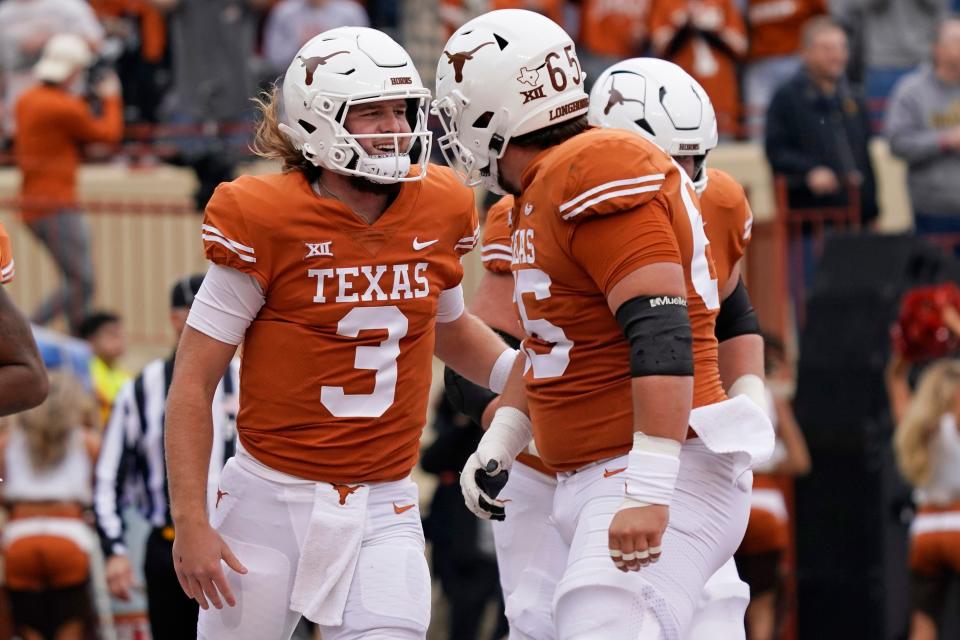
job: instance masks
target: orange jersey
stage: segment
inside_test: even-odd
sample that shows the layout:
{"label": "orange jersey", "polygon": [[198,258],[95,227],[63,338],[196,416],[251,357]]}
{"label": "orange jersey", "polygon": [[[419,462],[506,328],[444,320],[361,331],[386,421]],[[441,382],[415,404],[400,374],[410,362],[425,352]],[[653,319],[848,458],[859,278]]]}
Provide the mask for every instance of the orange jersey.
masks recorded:
{"label": "orange jersey", "polygon": [[661,149],[634,133],[611,129],[593,129],[538,155],[523,176],[523,192],[513,210],[512,245],[515,299],[528,338],[523,342],[529,364],[526,376],[530,410],[537,447],[544,461],[554,470],[572,470],[590,462],[627,453],[632,443],[633,417],[629,345],[607,303],[607,294],[623,277],[646,265],[665,262],[682,264],[687,283],[687,304],[693,335],[695,408],[725,399],[719,376],[717,348],[714,327],[719,304],[716,276],[691,181]]}
{"label": "orange jersey", "polygon": [[396,480],[406,477],[416,463],[420,438],[426,416],[431,376],[438,294],[459,284],[463,274],[460,258],[477,242],[478,224],[473,194],[447,168],[431,166],[425,180],[403,184],[397,198],[372,226],[338,201],[318,197],[301,172],[242,177],[218,187],[207,207],[202,231],[206,255],[211,261],[252,275],[261,285],[266,301],[245,334],[240,377],[241,404],[237,426],[242,445],[258,460],[283,472],[311,480],[339,483]]}
{"label": "orange jersey", "polygon": [[828,8],[825,0],[748,0],[746,15],[749,37],[749,58],[753,59],[796,54],[800,48],[800,39],[804,23],[813,16],[827,13]]}
{"label": "orange jersey", "polygon": [[24,93],[16,103],[17,132],[14,143],[16,163],[22,175],[21,196],[25,201],[22,215],[25,220],[32,220],[68,207],[75,205],[77,172],[81,154],[81,144],[93,142],[120,142],[123,129],[122,105],[119,96],[103,100],[103,114],[95,117],[84,100],[61,89],[45,85],[39,85]]}
{"label": "orange jersey", "polygon": [[[747,52],[746,29],[742,18],[733,0],[654,0],[649,18],[654,51],[658,56],[666,57],[692,75],[703,87],[714,105],[720,134],[735,134],[738,128],[740,101],[736,65],[736,61]],[[673,45],[674,38],[689,24],[693,23],[697,29],[707,29],[697,25],[694,15],[702,16],[702,22],[710,25],[710,31],[725,44],[723,50],[700,36],[688,37]]]}
{"label": "orange jersey", "polygon": [[[779,508],[765,508],[761,501],[755,500],[751,508],[748,525],[737,553],[747,555],[751,555],[786,550],[789,544],[789,523],[786,517],[786,513],[780,513]],[[783,502],[782,492],[776,479],[772,476],[758,473],[754,477],[753,487],[754,497],[761,494],[780,496],[778,501],[774,503],[779,507]]]}
{"label": "orange jersey", "polygon": [[707,169],[708,180],[706,188],[700,198],[704,229],[709,241],[716,268],[719,289],[723,290],[735,266],[743,256],[751,238],[753,215],[742,186],[727,173],[714,169]]}
{"label": "orange jersey", "polygon": [[2,224],[0,224],[0,284],[5,284],[11,282],[14,276],[15,269],[15,265],[9,236]]}
{"label": "orange jersey", "polygon": [[584,0],[581,4],[581,24],[579,41],[590,54],[623,58],[639,55],[642,51],[648,37],[647,24],[650,0]]}
{"label": "orange jersey", "polygon": [[511,220],[511,214],[514,204],[514,196],[506,195],[489,208],[483,228],[481,244],[481,260],[484,268],[492,273],[510,274],[512,257],[510,224]]}

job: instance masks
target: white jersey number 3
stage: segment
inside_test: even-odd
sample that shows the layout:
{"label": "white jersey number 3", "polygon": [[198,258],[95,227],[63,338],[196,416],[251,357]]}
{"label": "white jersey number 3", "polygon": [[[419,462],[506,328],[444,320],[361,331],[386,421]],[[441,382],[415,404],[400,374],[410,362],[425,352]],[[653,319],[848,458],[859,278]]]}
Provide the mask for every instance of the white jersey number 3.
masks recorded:
{"label": "white jersey number 3", "polygon": [[396,306],[379,307],[355,307],[338,322],[338,335],[356,338],[362,330],[387,330],[387,338],[376,346],[360,346],[356,348],[354,368],[375,370],[375,383],[373,391],[368,394],[347,394],[340,386],[322,386],[321,391],[321,402],[332,415],[340,418],[365,417],[375,418],[382,416],[394,402],[398,375],[397,359],[400,354],[399,342],[408,332],[408,320]]}

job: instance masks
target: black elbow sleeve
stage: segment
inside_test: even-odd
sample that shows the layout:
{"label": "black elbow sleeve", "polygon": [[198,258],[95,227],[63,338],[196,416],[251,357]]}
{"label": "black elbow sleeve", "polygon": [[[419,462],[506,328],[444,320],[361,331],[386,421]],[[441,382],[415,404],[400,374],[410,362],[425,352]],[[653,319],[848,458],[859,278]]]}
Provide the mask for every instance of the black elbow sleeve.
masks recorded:
{"label": "black elbow sleeve", "polygon": [[[444,392],[449,403],[454,410],[467,416],[480,427],[483,413],[486,408],[498,395],[485,387],[478,385],[463,377],[447,365],[444,371]],[[520,341],[506,333],[495,330],[511,348],[519,348]]]}
{"label": "black elbow sleeve", "polygon": [[754,334],[760,334],[761,330],[747,290],[741,278],[736,288],[721,304],[720,310],[716,321],[715,334],[719,343],[741,335]]}
{"label": "black elbow sleeve", "polygon": [[631,376],[636,377],[656,375],[683,376],[692,376],[694,371],[692,349],[692,333],[688,316],[686,300],[680,296],[638,296],[623,303],[616,312],[616,319],[621,326],[630,346]]}

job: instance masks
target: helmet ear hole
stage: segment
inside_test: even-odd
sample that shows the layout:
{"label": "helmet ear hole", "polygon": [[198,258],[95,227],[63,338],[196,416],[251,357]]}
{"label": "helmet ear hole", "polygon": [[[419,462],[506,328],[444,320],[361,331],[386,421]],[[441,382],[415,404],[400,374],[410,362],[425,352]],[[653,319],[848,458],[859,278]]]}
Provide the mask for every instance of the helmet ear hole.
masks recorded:
{"label": "helmet ear hole", "polygon": [[314,125],[300,118],[297,122],[304,131],[308,134],[312,134],[316,129]]}
{"label": "helmet ear hole", "polygon": [[472,126],[477,129],[486,129],[489,125],[494,115],[493,111],[487,111],[477,117]]}

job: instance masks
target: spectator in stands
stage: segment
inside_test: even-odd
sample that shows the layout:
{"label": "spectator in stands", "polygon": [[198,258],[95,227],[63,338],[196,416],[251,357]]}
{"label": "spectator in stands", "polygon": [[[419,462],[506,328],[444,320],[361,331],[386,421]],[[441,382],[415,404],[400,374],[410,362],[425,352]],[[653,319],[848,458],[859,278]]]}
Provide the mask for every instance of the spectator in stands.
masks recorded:
{"label": "spectator in stands", "polygon": [[960,19],[952,18],[941,23],[934,50],[932,66],[925,66],[903,78],[897,85],[890,102],[887,115],[886,132],[892,152],[908,163],[908,184],[916,231],[920,234],[945,233],[960,233],[960,193],[957,182],[960,175]]}
{"label": "spectator in stands", "polygon": [[794,75],[801,66],[800,52],[800,35],[802,26],[808,18],[827,12],[826,0],[797,0],[785,3],[781,0],[746,0],[746,19],[749,48],[743,80],[745,121],[748,135],[752,140],[762,141],[766,111],[776,89]]}
{"label": "spectator in stands", "polygon": [[873,168],[868,149],[869,124],[864,102],[848,85],[844,75],[848,58],[847,39],[843,29],[829,18],[814,17],[805,25],[801,39],[803,67],[775,93],[767,114],[765,150],[773,171],[788,178],[790,208],[819,208],[845,206],[848,201],[848,183],[859,190],[862,223],[871,224],[878,215]]}
{"label": "spectator in stands", "polygon": [[157,122],[157,110],[169,85],[169,69],[167,28],[164,14],[150,2],[142,0],[90,0],[90,4],[105,29],[106,35],[101,57],[115,66],[121,81],[127,122]]}
{"label": "spectator in stands", "polygon": [[[126,383],[118,394],[110,420],[104,433],[102,450],[96,465],[94,507],[101,545],[105,556],[108,587],[112,596],[128,601],[134,580],[133,570],[123,538],[125,527],[122,513],[129,486],[147,497],[138,507],[152,529],[147,539],[144,566],[152,638],[186,640],[196,637],[199,604],[183,593],[174,570],[172,552],[174,533],[167,497],[163,444],[165,403],[173,373],[174,355],[171,351],[170,356],[151,361],[135,379]],[[211,498],[210,513],[216,505],[211,502],[218,499],[220,470],[235,451],[235,423],[239,405],[239,362],[233,360],[214,395],[213,408],[215,435],[206,494]],[[204,278],[198,274],[177,280],[171,291],[170,320],[178,342],[191,307]]]}
{"label": "spectator in stands", "polygon": [[947,15],[950,0],[832,0],[833,12],[845,24],[857,26],[863,42],[864,85],[872,130],[877,133],[882,129],[887,100],[898,80],[928,59],[930,43],[935,39],[938,23]]}
{"label": "spectator in stands", "polygon": [[91,142],[119,142],[122,135],[123,121],[119,81],[114,73],[106,73],[94,89],[102,103],[102,115],[95,116],[86,102],[71,92],[71,88],[92,61],[91,51],[83,39],[73,34],[57,34],[46,43],[42,57],[35,67],[35,75],[42,83],[21,95],[16,105],[18,129],[15,141],[15,157],[22,179],[20,189],[23,219],[37,238],[47,247],[62,273],[63,285],[45,300],[33,315],[34,323],[45,325],[64,312],[71,331],[75,333],[87,312],[94,293],[94,270],[90,255],[89,230],[77,209],[76,198],[77,171],[83,144]]}
{"label": "spectator in stands", "polygon": [[5,577],[11,600],[14,625],[22,638],[56,638],[60,640],[81,640],[92,615],[89,584],[90,572],[89,550],[96,544],[94,533],[83,520],[84,508],[90,504],[92,468],[99,444],[97,432],[83,428],[84,415],[94,403],[78,381],[68,374],[59,372],[50,376],[50,394],[42,405],[16,417],[18,423],[0,443],[0,474],[4,479],[2,487],[4,502],[11,505],[11,520],[4,530]]}
{"label": "spectator in stands", "polygon": [[369,19],[363,7],[353,0],[282,0],[272,8],[267,21],[264,36],[264,53],[274,74],[284,73],[299,49],[311,38],[317,34],[337,27],[348,26],[369,26]]}
{"label": "spectator in stands", "polygon": [[174,141],[179,149],[178,163],[189,166],[195,171],[199,184],[194,196],[198,211],[202,211],[219,182],[232,180],[238,158],[246,154],[253,112],[249,98],[255,94],[255,38],[260,13],[271,5],[271,0],[150,0],[154,5],[166,13],[169,27],[173,74],[173,83],[163,108],[166,118],[174,127],[177,136]]}
{"label": "spectator in stands", "polygon": [[688,72],[703,86],[715,108],[720,137],[731,138],[740,135],[740,96],[736,65],[747,52],[746,30],[742,17],[733,0],[653,0],[650,12],[650,24],[653,52],[659,57],[672,61]]}
{"label": "spectator in stands", "polygon": [[93,50],[97,50],[103,39],[104,32],[94,13],[85,0],[7,0],[0,3],[0,86],[3,92],[3,99],[0,103],[0,140],[12,137],[15,131],[14,105],[21,94],[37,82],[32,72],[47,41],[51,36],[61,33],[71,33],[81,36]]}
{"label": "spectator in stands", "polygon": [[735,556],[737,567],[742,579],[750,585],[751,600],[746,613],[747,637],[751,640],[772,640],[778,636],[777,601],[781,593],[783,564],[789,544],[791,525],[785,499],[781,489],[782,478],[802,476],[810,472],[811,462],[809,452],[791,405],[794,386],[793,370],[787,359],[783,343],[773,336],[764,335],[764,355],[766,375],[767,411],[776,431],[777,438],[773,456],[759,467],[755,468],[750,517],[744,538]]}
{"label": "spectator in stands", "polygon": [[[26,319],[15,306],[1,285],[0,287],[0,337],[0,386],[0,416],[29,409],[41,403],[47,394],[48,383],[44,365]],[[0,285],[12,282],[15,267],[8,234],[0,224]]]}
{"label": "spectator in stands", "polygon": [[[898,465],[902,474],[915,488],[915,500],[919,509],[911,527],[910,570],[910,640],[936,640],[952,582],[960,576],[960,498],[960,431],[957,426],[960,415],[960,362],[952,359],[942,359],[931,365],[922,375],[895,433],[894,442]],[[900,375],[887,381],[909,396],[906,370],[902,368]]]}
{"label": "spectator in stands", "polygon": [[582,0],[580,16],[580,36],[577,43],[577,53],[586,75],[587,91],[592,86],[592,82],[608,67],[624,59],[641,55],[647,47],[649,38],[648,24],[650,8],[650,0],[637,0],[633,2],[609,2],[605,0]]}
{"label": "spectator in stands", "polygon": [[99,405],[101,425],[106,425],[116,396],[122,387],[132,375],[120,366],[120,360],[126,352],[126,338],[121,318],[113,313],[101,311],[88,315],[81,324],[78,330],[78,337],[88,342],[93,354],[90,364],[90,374],[94,393]]}

